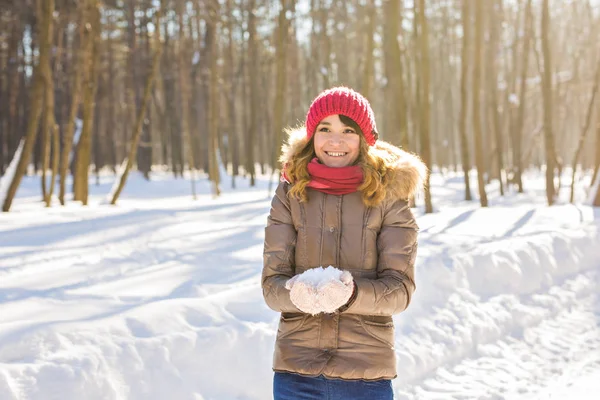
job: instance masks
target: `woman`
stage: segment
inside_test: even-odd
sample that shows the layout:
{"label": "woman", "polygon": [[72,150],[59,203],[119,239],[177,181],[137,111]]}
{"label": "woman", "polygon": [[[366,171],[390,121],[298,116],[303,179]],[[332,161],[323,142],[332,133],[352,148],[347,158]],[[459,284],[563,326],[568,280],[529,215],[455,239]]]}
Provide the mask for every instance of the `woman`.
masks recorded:
{"label": "woman", "polygon": [[[324,91],[313,101],[307,114],[306,127],[292,132],[282,157],[283,169],[282,180],[273,199],[265,235],[262,289],[267,306],[281,313],[274,355],[274,400],[305,399],[360,399],[381,400],[393,398],[391,379],[396,377],[393,315],[405,310],[415,289],[414,266],[417,249],[417,225],[407,202],[419,189],[427,170],[417,157],[378,139],[372,108],[363,96],[349,88],[339,87]],[[333,266],[322,272],[320,280],[317,268]]]}

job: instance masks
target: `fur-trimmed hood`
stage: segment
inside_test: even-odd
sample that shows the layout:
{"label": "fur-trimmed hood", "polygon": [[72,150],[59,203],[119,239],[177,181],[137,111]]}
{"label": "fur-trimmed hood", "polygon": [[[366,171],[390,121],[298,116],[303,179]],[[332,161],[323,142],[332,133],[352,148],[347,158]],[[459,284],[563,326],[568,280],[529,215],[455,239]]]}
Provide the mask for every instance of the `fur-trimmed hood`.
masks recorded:
{"label": "fur-trimmed hood", "polygon": [[[379,171],[381,175],[388,174],[394,174],[391,179],[386,180],[387,183],[384,187],[386,191],[386,198],[405,199],[413,198],[422,188],[428,172],[427,168],[417,155],[407,152],[389,143],[382,140],[377,140],[374,146],[371,146],[369,150],[371,154],[383,161],[383,168]],[[283,145],[280,161],[284,166],[298,154],[308,141],[305,128],[301,127],[289,131],[287,143]]]}

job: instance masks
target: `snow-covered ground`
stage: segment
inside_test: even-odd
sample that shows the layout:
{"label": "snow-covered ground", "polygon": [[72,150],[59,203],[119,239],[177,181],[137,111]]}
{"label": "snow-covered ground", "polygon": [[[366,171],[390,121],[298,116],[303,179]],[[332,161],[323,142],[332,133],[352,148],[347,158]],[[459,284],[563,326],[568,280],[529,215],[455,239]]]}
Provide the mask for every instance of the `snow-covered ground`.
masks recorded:
{"label": "snow-covered ground", "polygon": [[[0,214],[0,399],[87,399],[262,400],[271,398],[272,353],[279,316],[264,305],[260,287],[264,227],[270,203],[265,176],[254,189],[240,179],[236,190],[226,189],[220,199],[213,199],[206,181],[199,183],[199,201],[191,201],[190,183],[160,173],[147,183],[133,173],[117,207],[99,205],[110,190],[113,177],[101,177],[99,186],[92,186],[91,205],[44,208],[39,200],[39,179],[25,178],[10,213]],[[416,273],[417,290],[409,310],[395,317],[398,377],[394,382],[397,399],[596,399],[600,390],[600,209],[579,205],[544,206],[543,176],[531,172],[525,182],[527,194],[499,197],[496,184],[489,185],[490,209],[462,201],[462,177],[451,174],[432,176],[432,190],[436,212],[427,216],[416,210],[421,231]],[[576,197],[585,196],[583,181]]]}

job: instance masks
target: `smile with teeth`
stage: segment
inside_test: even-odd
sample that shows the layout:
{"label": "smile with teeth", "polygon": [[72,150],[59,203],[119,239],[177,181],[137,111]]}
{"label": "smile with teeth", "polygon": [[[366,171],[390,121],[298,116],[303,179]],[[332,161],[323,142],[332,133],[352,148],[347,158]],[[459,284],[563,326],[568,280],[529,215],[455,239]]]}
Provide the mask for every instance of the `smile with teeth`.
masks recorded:
{"label": "smile with teeth", "polygon": [[342,157],[346,155],[348,153],[344,152],[325,152],[328,156],[335,157]]}

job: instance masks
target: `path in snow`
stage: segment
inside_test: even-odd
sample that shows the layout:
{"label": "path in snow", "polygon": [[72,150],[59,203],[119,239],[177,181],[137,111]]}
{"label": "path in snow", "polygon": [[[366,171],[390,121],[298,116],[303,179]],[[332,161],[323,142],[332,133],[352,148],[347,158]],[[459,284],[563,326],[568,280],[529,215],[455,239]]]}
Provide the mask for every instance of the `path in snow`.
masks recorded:
{"label": "path in snow", "polygon": [[540,310],[539,321],[521,331],[516,331],[493,342],[476,346],[472,354],[455,364],[441,367],[431,376],[397,391],[397,399],[495,399],[567,399],[580,400],[597,398],[598,381],[593,392],[579,391],[576,396],[573,391],[581,381],[598,375],[600,371],[600,296],[598,289],[600,282],[598,270],[577,275],[565,281],[562,285],[553,287],[547,293],[537,293],[520,299],[522,306]]}

